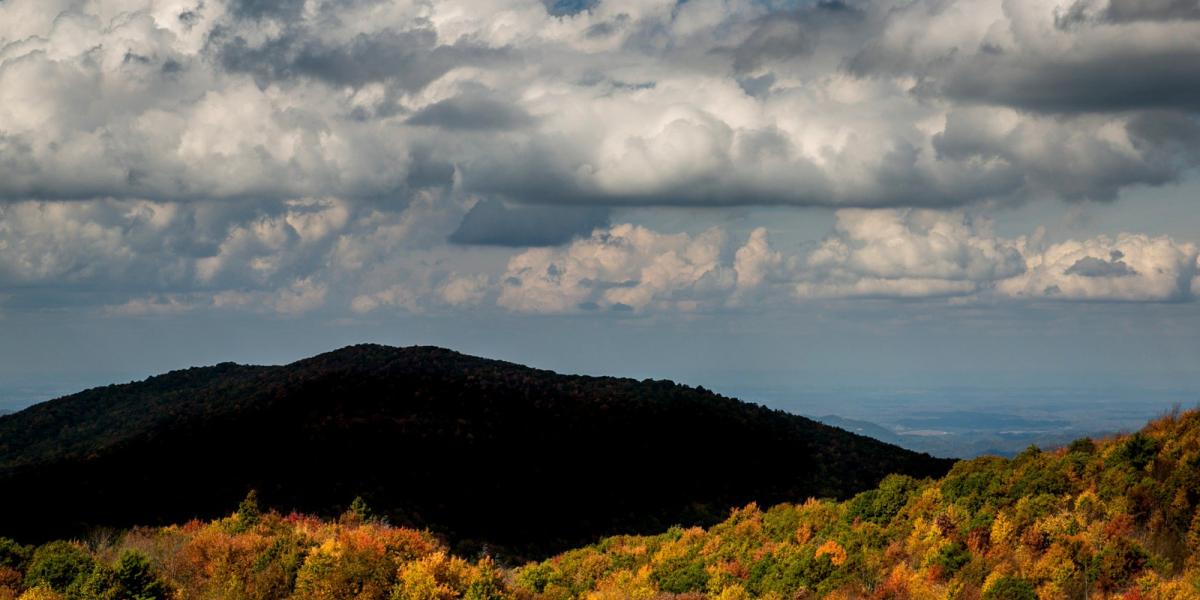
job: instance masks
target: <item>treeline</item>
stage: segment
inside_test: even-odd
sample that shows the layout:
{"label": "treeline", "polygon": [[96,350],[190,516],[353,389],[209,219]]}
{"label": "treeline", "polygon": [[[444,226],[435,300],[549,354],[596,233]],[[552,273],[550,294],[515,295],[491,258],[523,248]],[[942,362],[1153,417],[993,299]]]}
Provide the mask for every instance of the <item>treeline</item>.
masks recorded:
{"label": "treeline", "polygon": [[763,509],[753,504],[734,510],[728,519],[708,529],[676,527],[654,536],[618,536],[538,562],[501,566],[484,552],[466,558],[454,555],[431,533],[387,525],[358,501],[336,521],[261,511],[252,495],[228,518],[160,528],[143,528],[87,541],[53,542],[35,547],[0,541],[0,599],[164,599],[168,598],[481,600],[654,599],[832,598],[1006,600],[1094,599],[1165,600],[1200,598],[1200,411],[1164,416],[1133,435],[1095,441],[1084,439],[1048,453],[1032,448],[1013,459],[987,457],[958,463],[944,479],[890,476],[878,487],[845,501],[815,500]]}
{"label": "treeline", "polygon": [[471,561],[453,555],[429,532],[390,526],[373,517],[359,499],[336,521],[261,511],[252,493],[232,516],[209,522],[194,521],[180,526],[135,529],[117,536],[97,535],[86,541],[55,541],[33,548],[0,537],[0,600],[166,600],[175,598],[256,600],[303,599],[448,599],[493,600],[512,597],[505,579],[510,576],[485,555]]}

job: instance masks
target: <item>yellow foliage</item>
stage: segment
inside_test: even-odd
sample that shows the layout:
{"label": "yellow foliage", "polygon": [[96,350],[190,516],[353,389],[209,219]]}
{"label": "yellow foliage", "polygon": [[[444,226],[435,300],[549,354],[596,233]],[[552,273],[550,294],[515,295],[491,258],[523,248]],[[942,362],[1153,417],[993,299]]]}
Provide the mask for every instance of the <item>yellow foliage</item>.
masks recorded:
{"label": "yellow foliage", "polygon": [[427,558],[409,563],[401,568],[399,574],[399,582],[393,595],[396,600],[449,600],[456,597],[456,592],[447,582],[439,580],[440,563],[444,560],[444,554],[438,553]]}
{"label": "yellow foliage", "polygon": [[40,586],[28,590],[21,595],[18,600],[64,600],[64,596],[47,587]]}
{"label": "yellow foliage", "polygon": [[1014,541],[1015,526],[1008,516],[1006,512],[1001,512],[996,516],[991,529],[991,541],[994,546],[1002,546],[1010,544]]}
{"label": "yellow foliage", "polygon": [[734,584],[726,587],[716,596],[716,600],[750,600],[750,596],[741,585]]}
{"label": "yellow foliage", "polygon": [[399,581],[393,598],[401,600],[449,600],[457,597],[463,593],[473,577],[472,566],[461,558],[449,556],[442,550],[428,556],[406,564],[399,571]]}
{"label": "yellow foliage", "polygon": [[1071,553],[1060,544],[1053,544],[1034,565],[1031,571],[1036,578],[1046,580],[1058,584],[1064,584],[1069,581],[1077,574],[1078,570],[1072,561]]}
{"label": "yellow foliage", "polygon": [[1059,584],[1052,582],[1047,582],[1037,588],[1036,592],[1039,600],[1072,600],[1069,594]]}
{"label": "yellow foliage", "polygon": [[818,558],[825,555],[829,555],[831,563],[835,566],[841,566],[845,562],[847,557],[846,552],[843,547],[834,540],[829,540],[825,542],[816,550],[815,555]]}
{"label": "yellow foliage", "polygon": [[811,540],[813,533],[813,527],[807,523],[803,523],[797,530],[795,534],[795,541],[801,545],[807,544]]}
{"label": "yellow foliage", "polygon": [[648,600],[656,596],[657,592],[649,579],[649,571],[644,569],[635,574],[624,569],[611,574],[598,582],[594,591],[588,592],[586,596],[589,600]]}
{"label": "yellow foliage", "polygon": [[905,598],[909,600],[941,600],[945,596],[944,591],[917,572],[913,570],[905,563],[901,562],[894,567],[881,587],[881,597],[890,598]]}
{"label": "yellow foliage", "polygon": [[1140,592],[1139,599],[1150,600],[1200,600],[1200,590],[1194,585],[1180,578],[1165,579],[1153,572],[1147,572],[1136,579],[1134,588]]}

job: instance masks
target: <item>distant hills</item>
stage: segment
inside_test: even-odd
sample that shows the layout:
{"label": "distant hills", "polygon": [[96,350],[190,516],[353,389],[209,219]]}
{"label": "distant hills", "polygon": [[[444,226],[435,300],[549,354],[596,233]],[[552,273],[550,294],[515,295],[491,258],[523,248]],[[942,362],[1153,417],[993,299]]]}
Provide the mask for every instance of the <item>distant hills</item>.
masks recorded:
{"label": "distant hills", "polygon": [[986,455],[1014,456],[1032,445],[1047,448],[1064,446],[1081,437],[1097,437],[1112,434],[1108,431],[1081,430],[1065,427],[1065,421],[1025,419],[1012,415],[947,411],[932,417],[925,416],[904,419],[893,422],[900,428],[894,429],[874,422],[833,415],[820,416],[815,419],[822,423],[912,450],[942,457],[969,458]]}
{"label": "distant hills", "polygon": [[269,508],[333,515],[343,511],[356,495],[395,524],[430,528],[462,551],[488,549],[515,557],[535,557],[615,533],[660,531],[676,524],[710,524],[726,517],[730,508],[754,501],[766,505],[811,497],[845,498],[875,486],[885,475],[940,476],[953,464],[799,417],[672,382],[564,375],[436,348],[359,345],[281,366],[218,365],[172,372],[140,382],[98,388],[46,402],[0,418],[0,488],[6,493],[0,535],[31,541],[79,535],[93,528],[159,524],[224,515],[252,488]]}

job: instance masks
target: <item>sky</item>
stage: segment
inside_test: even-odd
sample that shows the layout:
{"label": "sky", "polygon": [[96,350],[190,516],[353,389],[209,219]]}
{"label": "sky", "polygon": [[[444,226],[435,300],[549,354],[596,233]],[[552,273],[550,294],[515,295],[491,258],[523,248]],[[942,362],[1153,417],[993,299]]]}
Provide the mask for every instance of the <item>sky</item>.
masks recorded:
{"label": "sky", "polygon": [[356,342],[432,344],[568,372],[671,378],[776,404],[818,390],[946,390],[958,388],[1116,390],[1133,407],[1146,389],[1200,402],[1200,13],[1198,0],[439,0],[0,0],[0,409],[92,386],[221,361],[281,363]]}

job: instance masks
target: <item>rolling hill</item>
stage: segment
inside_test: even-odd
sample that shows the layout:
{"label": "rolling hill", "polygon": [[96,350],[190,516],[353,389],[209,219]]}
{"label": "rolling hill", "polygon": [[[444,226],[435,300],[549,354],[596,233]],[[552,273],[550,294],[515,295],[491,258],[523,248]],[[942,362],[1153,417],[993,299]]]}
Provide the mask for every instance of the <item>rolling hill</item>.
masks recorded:
{"label": "rolling hill", "polygon": [[765,505],[811,497],[845,498],[872,487],[891,472],[921,477],[943,475],[953,464],[788,414],[667,381],[563,375],[436,348],[357,345],[282,366],[246,366],[229,363],[172,372],[134,383],[97,388],[43,403],[0,419],[0,486],[5,496],[0,535],[31,541],[79,535],[93,528],[162,524],[223,515],[253,488],[267,507],[325,515],[340,513],[357,495],[393,523],[431,529],[465,552],[485,547],[512,557],[536,557],[615,533],[654,532],[675,525],[712,524],[726,517],[730,508],[755,501]]}

